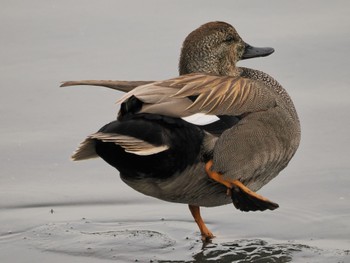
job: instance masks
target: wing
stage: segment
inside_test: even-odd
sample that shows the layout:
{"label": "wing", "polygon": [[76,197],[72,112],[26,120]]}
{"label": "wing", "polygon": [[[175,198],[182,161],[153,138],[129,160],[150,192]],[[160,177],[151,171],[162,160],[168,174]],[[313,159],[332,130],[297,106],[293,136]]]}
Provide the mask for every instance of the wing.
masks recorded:
{"label": "wing", "polygon": [[261,82],[240,77],[216,76],[196,73],[185,75],[165,81],[156,82],[138,87],[128,93],[117,102],[122,103],[132,96],[136,97],[144,103],[141,112],[160,114],[176,117],[186,117],[198,113],[202,113],[212,115],[231,115],[236,116],[253,112],[263,111],[276,106],[276,95]]}

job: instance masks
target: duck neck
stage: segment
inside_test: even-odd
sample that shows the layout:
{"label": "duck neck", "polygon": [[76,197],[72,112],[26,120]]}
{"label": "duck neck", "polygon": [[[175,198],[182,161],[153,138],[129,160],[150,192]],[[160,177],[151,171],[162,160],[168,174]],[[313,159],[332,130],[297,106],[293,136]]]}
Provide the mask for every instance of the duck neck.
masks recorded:
{"label": "duck neck", "polygon": [[235,68],[230,68],[224,73],[226,74],[219,74],[222,75],[234,77],[238,77],[241,76],[242,72],[242,69],[238,67],[233,67]]}
{"label": "duck neck", "polygon": [[242,71],[239,67],[237,67],[228,61],[222,62],[224,61],[218,61],[216,62],[209,58],[210,59],[203,59],[196,62],[188,63],[185,61],[181,61],[180,59],[179,68],[179,74],[181,75],[193,73],[203,73],[223,76],[227,76],[236,77],[241,75]]}

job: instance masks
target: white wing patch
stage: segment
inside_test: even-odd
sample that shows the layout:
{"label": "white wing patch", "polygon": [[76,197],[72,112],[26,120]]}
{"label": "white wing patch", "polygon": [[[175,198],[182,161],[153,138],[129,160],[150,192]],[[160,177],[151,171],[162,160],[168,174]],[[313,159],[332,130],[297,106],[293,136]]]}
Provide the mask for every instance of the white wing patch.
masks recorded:
{"label": "white wing patch", "polygon": [[133,137],[125,135],[123,135],[115,133],[106,133],[98,132],[89,136],[89,138],[93,139],[97,139],[102,141],[105,142],[111,142],[116,144],[120,146],[125,149],[126,152],[138,155],[144,156],[156,154],[164,151],[170,148],[166,145],[154,145],[140,139]]}
{"label": "white wing patch", "polygon": [[187,117],[183,117],[182,119],[190,123],[197,125],[205,125],[213,123],[219,120],[221,120],[215,115],[207,115],[203,113],[198,113],[191,115]]}

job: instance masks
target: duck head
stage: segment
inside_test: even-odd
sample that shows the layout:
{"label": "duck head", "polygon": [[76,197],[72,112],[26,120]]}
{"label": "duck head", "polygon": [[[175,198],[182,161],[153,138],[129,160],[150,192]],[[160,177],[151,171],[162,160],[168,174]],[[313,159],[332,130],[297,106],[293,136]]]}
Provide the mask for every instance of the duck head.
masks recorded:
{"label": "duck head", "polygon": [[269,47],[261,48],[254,47],[244,42],[237,32],[234,27],[227,23],[223,22],[210,22],[201,26],[189,34],[186,38],[182,47],[179,65],[179,71],[180,75],[198,72],[221,75],[234,76],[239,75],[239,71],[236,67],[236,63],[240,60],[257,57],[267,56],[273,53],[274,49]]}

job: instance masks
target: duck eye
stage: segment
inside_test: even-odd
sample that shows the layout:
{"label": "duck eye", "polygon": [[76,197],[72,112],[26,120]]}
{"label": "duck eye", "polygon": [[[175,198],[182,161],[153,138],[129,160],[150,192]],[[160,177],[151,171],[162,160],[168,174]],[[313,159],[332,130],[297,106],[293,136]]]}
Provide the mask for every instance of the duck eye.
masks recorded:
{"label": "duck eye", "polygon": [[224,41],[224,42],[229,43],[230,43],[234,42],[234,38],[231,34],[230,36],[227,36],[225,40]]}

